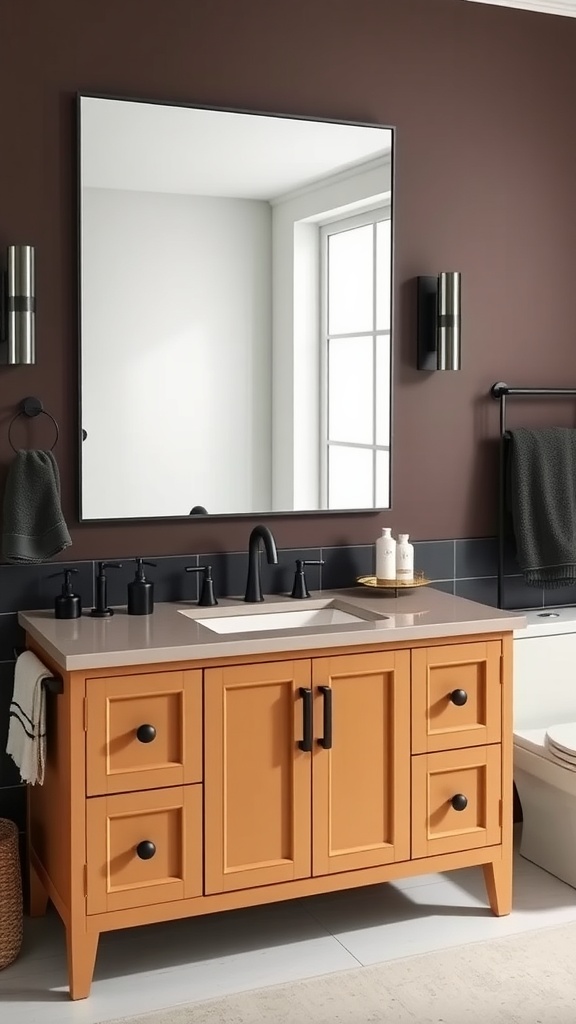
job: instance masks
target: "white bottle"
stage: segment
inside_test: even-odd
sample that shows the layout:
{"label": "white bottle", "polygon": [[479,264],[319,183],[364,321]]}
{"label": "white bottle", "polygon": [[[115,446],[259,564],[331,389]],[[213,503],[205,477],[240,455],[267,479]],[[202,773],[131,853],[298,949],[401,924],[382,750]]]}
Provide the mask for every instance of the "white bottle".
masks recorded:
{"label": "white bottle", "polygon": [[376,542],[376,573],[377,581],[392,580],[396,579],[396,542],[391,535],[391,528],[383,528],[381,535]]}
{"label": "white bottle", "polygon": [[414,580],[414,550],[413,546],[409,541],[409,534],[399,534],[396,549],[396,576],[399,581],[408,582]]}

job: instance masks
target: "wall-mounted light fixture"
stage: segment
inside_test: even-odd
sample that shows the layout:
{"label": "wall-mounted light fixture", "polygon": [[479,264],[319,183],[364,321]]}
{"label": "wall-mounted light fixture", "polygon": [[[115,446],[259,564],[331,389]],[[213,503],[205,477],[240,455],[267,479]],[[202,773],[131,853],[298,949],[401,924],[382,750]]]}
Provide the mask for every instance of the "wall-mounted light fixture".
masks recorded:
{"label": "wall-mounted light fixture", "polygon": [[417,365],[419,370],[459,370],[461,365],[461,274],[457,272],[442,272],[437,277],[427,276],[418,277]]}
{"label": "wall-mounted light fixture", "polygon": [[0,311],[0,337],[3,342],[7,342],[7,357],[4,361],[10,365],[35,364],[35,269],[34,248],[29,245],[13,245],[8,247],[7,256],[7,270],[2,274]]}

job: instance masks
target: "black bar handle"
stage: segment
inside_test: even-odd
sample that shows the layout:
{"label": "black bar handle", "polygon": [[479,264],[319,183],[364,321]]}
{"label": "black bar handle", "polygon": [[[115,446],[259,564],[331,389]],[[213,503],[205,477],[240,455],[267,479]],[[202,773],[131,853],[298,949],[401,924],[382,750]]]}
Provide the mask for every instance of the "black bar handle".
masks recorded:
{"label": "black bar handle", "polygon": [[323,694],[324,699],[323,714],[323,737],[317,742],[325,749],[332,749],[332,690],[330,686],[323,685],[318,687],[319,691]]}
{"label": "black bar handle", "polygon": [[312,735],[313,731],[312,722],[312,689],[300,686],[299,693],[303,700],[303,739],[298,742],[299,749],[306,752],[312,752]]}

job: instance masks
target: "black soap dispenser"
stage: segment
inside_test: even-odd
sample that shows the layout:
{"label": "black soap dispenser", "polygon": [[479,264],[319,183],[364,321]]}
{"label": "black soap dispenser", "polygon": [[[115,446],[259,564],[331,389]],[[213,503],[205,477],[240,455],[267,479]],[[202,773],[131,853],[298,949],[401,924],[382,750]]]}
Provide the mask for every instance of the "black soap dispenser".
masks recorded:
{"label": "black soap dispenser", "polygon": [[149,562],[141,558],[136,558],[137,567],[134,579],[128,586],[128,614],[133,615],[148,615],[153,612],[154,602],[154,583],[146,578],[144,569],[144,565],[155,567],[156,563]]}
{"label": "black soap dispenser", "polygon": [[71,580],[72,573],[77,573],[78,569],[66,569],[52,575],[53,577],[63,575],[64,577],[61,594],[56,597],[54,603],[55,617],[58,619],[74,619],[81,616],[81,597],[73,592]]}

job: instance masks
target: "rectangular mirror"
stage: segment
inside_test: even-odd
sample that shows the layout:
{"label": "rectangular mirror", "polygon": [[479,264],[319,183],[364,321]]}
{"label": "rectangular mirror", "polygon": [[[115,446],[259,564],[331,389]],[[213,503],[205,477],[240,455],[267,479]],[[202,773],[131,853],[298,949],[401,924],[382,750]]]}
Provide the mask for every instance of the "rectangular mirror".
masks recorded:
{"label": "rectangular mirror", "polygon": [[80,400],[81,404],[80,517],[83,521],[318,511],[383,509],[390,507],[393,132],[392,128],[83,95],[79,97]]}

